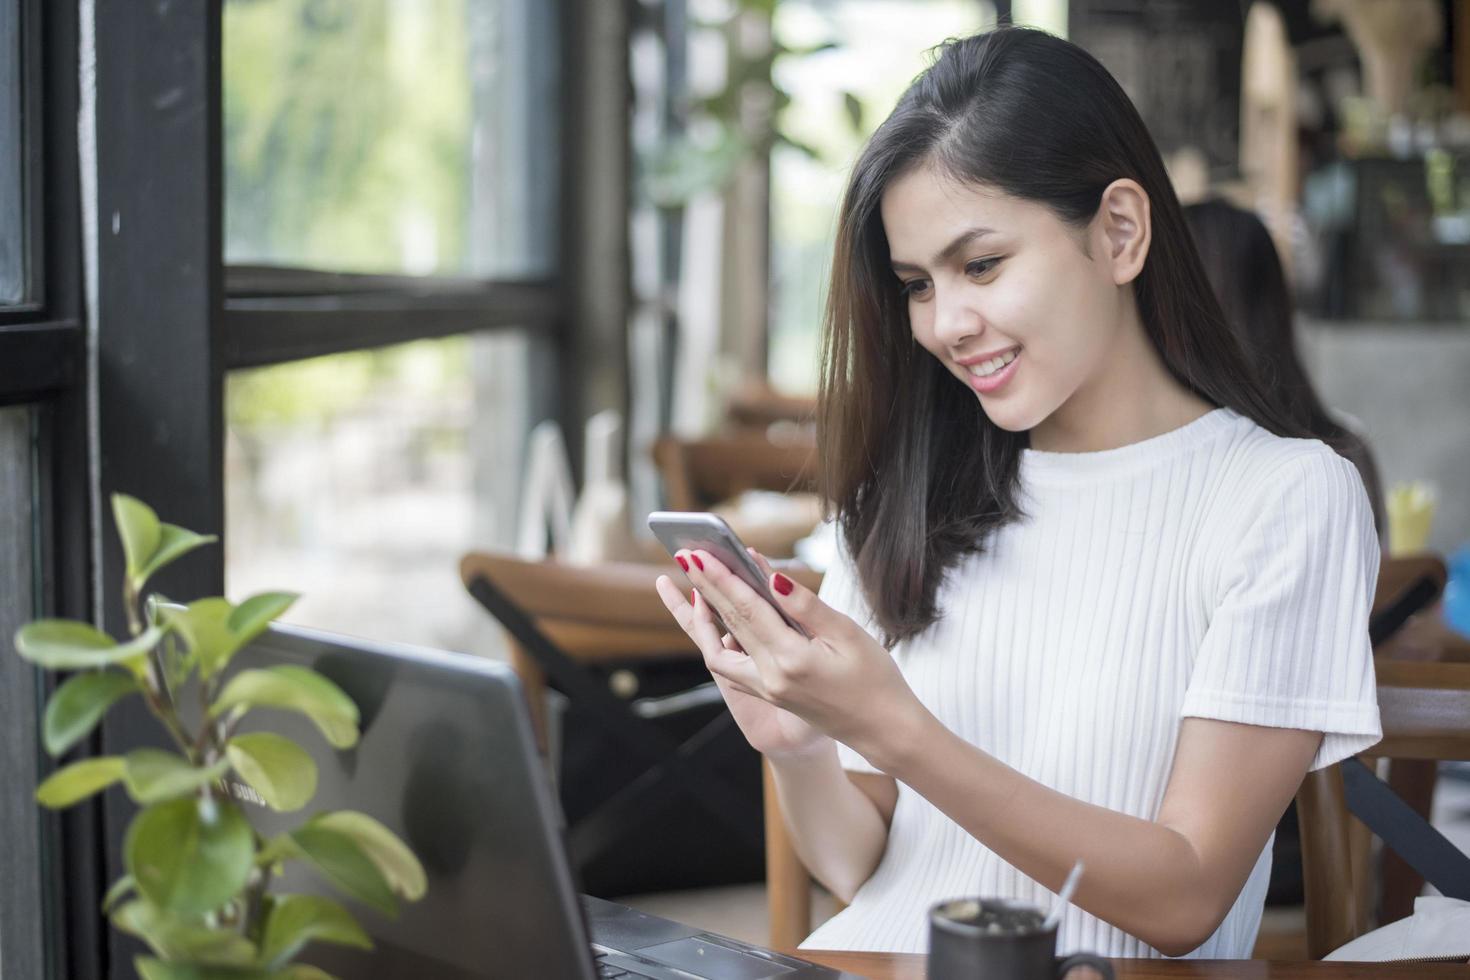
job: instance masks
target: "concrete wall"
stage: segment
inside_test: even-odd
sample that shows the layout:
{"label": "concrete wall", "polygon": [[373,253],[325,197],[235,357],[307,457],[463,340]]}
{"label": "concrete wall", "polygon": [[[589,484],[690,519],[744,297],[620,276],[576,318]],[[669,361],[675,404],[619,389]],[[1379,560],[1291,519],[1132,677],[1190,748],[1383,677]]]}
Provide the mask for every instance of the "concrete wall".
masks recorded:
{"label": "concrete wall", "polygon": [[1301,354],[1324,402],[1359,419],[1378,462],[1385,488],[1407,480],[1423,479],[1433,482],[1439,490],[1439,502],[1431,532],[1430,547],[1445,554],[1470,543],[1470,323],[1430,325],[1304,322],[1300,334]]}

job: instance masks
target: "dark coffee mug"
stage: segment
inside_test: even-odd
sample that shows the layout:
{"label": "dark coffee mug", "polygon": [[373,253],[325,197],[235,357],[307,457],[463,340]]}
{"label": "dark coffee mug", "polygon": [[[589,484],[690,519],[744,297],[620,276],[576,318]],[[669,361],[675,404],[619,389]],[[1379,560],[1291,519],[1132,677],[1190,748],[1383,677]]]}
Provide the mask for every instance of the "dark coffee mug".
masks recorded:
{"label": "dark coffee mug", "polygon": [[1056,955],[1057,927],[1044,927],[1044,913],[1032,906],[1003,900],[955,899],[935,904],[930,910],[930,943],[927,974],[930,980],[1058,980],[1074,968],[1088,965],[1108,980],[1114,980],[1114,969],[1106,959],[1090,954],[1078,954],[1059,959]]}

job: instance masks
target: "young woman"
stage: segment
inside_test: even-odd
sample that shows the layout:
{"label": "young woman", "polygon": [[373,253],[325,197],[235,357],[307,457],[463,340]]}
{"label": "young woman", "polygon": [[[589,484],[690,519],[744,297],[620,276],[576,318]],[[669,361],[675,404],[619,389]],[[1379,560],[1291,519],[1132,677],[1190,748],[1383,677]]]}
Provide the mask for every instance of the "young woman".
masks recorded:
{"label": "young woman", "polygon": [[[1250,956],[1268,875],[1270,834],[1306,772],[1366,748],[1380,736],[1366,622],[1379,553],[1358,473],[1322,443],[1303,439],[1257,387],[1210,291],[1155,146],[1119,85],[1082,49],[1039,32],[1009,27],[947,44],[862,151],[842,205],[826,328],[820,441],[826,494],[834,506],[843,548],[818,597],[772,571],[775,600],[812,634],[808,640],[705,551],[679,554],[697,591],[692,602],[662,577],[659,594],[700,648],[746,738],[771,760],[785,817],[807,868],[849,906],[808,938],[807,947],[924,951],[931,903],[962,895],[1004,896],[1046,906],[1077,859],[1087,867],[1061,930],[1060,947],[1120,955]],[[719,636],[712,609],[733,633]]]}
{"label": "young woman", "polygon": [[1376,464],[1366,442],[1323,405],[1302,364],[1296,348],[1293,305],[1282,264],[1268,230],[1257,215],[1222,200],[1213,199],[1185,206],[1184,214],[1209,279],[1226,319],[1259,379],[1280,402],[1282,411],[1304,430],[1331,447],[1356,466],[1367,490],[1381,539],[1387,530],[1382,490]]}

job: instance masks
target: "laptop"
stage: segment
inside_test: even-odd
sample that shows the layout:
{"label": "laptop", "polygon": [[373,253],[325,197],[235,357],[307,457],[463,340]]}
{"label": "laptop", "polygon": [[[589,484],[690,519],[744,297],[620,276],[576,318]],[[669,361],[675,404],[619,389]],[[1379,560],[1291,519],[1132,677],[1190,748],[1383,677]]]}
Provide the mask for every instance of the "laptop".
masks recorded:
{"label": "laptop", "polygon": [[[255,802],[248,786],[230,786],[257,831],[269,835],[296,828],[308,813],[344,809],[366,812],[398,834],[418,856],[428,876],[427,895],[417,902],[402,903],[396,920],[347,902],[376,945],[371,954],[316,942],[299,957],[341,978],[507,980],[591,980],[598,977],[662,980],[802,980],[853,976],[579,893],[564,847],[564,823],[536,745],[519,681],[508,666],[482,658],[382,643],[297,627],[274,626],[235,657],[231,671],[285,664],[310,666],[342,687],[360,707],[362,739],[352,750],[333,750],[304,716],[261,708],[247,716],[241,730],[273,730],[292,738],[312,755],[319,767],[318,791],[305,811],[280,815]],[[272,891],[340,896],[297,861]]]}

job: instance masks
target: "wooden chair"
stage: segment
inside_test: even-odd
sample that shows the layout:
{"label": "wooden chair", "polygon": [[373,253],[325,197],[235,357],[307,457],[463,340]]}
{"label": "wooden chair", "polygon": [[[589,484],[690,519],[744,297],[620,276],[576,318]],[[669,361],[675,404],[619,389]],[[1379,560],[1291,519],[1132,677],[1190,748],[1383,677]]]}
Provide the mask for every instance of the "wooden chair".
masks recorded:
{"label": "wooden chair", "polygon": [[[1318,959],[1368,930],[1371,926],[1369,869],[1354,829],[1362,825],[1350,816],[1343,767],[1357,762],[1352,760],[1310,774],[1296,797],[1301,820],[1306,899],[1308,956]],[[1470,664],[1380,661],[1376,665],[1384,738],[1367,757],[1432,761],[1470,759]],[[1370,773],[1358,773],[1356,779],[1375,779]]]}
{"label": "wooden chair", "polygon": [[[547,747],[546,689],[552,685],[591,714],[613,740],[647,769],[568,830],[568,851],[578,865],[599,852],[645,814],[676,783],[697,799],[735,838],[759,853],[763,843],[761,829],[740,815],[753,809],[754,799],[720,778],[716,764],[747,745],[725,710],[681,743],[654,722],[656,718],[721,702],[712,681],[688,691],[661,698],[630,699],[617,696],[595,668],[609,664],[662,659],[698,660],[698,650],[668,613],[653,588],[658,574],[670,574],[685,592],[691,585],[674,564],[608,564],[583,568],[550,561],[529,561],[508,554],[470,553],[461,560],[461,576],[467,590],[500,622],[508,637],[512,664],[524,687],[542,751]],[[807,586],[817,588],[821,577],[806,568],[784,570]]]}
{"label": "wooden chair", "polygon": [[[1429,817],[1438,760],[1470,757],[1470,663],[1453,663],[1465,655],[1449,631],[1431,631],[1443,641],[1436,647],[1415,636],[1417,623],[1434,623],[1433,617],[1412,618],[1435,601],[1445,586],[1446,570],[1441,558],[1427,554],[1382,560],[1371,621],[1384,739],[1362,756],[1369,761],[1389,759],[1389,784],[1420,817]],[[1350,818],[1340,765],[1309,774],[1297,796],[1306,898],[1307,955],[1317,959],[1367,930],[1372,925],[1375,884],[1382,883],[1381,924],[1409,914],[1424,878],[1386,848],[1377,875],[1370,864],[1371,834],[1361,822]],[[1458,721],[1444,712],[1457,706],[1461,712]]]}
{"label": "wooden chair", "polygon": [[685,511],[707,510],[748,490],[767,490],[786,492],[811,489],[814,479],[815,443],[805,436],[789,443],[779,443],[758,432],[738,432],[696,440],[685,440],[670,436],[661,437],[653,446],[653,455],[664,483],[669,509]]}
{"label": "wooden chair", "polygon": [[727,411],[728,419],[733,426],[763,430],[776,423],[811,424],[815,418],[817,406],[815,397],[790,395],[777,391],[761,379],[741,386],[730,397]]}
{"label": "wooden chair", "polygon": [[671,706],[620,697],[596,668],[600,665],[673,658],[697,659],[697,649],[664,609],[653,584],[658,574],[671,573],[686,591],[691,586],[675,568],[636,564],[577,567],[549,561],[528,561],[510,555],[477,553],[464,556],[460,573],[467,589],[501,624],[510,640],[512,665],[522,681],[543,750],[547,747],[546,689],[549,684],[590,715],[627,755],[645,767],[641,773],[568,828],[567,845],[574,864],[580,867],[615,843],[676,786],[686,791],[739,842],[758,854],[763,844],[759,829],[739,815],[751,809],[751,801],[720,775],[716,762],[744,743],[724,710],[681,742],[652,719],[666,707],[686,711],[720,701],[712,682],[700,690],[682,692]]}

